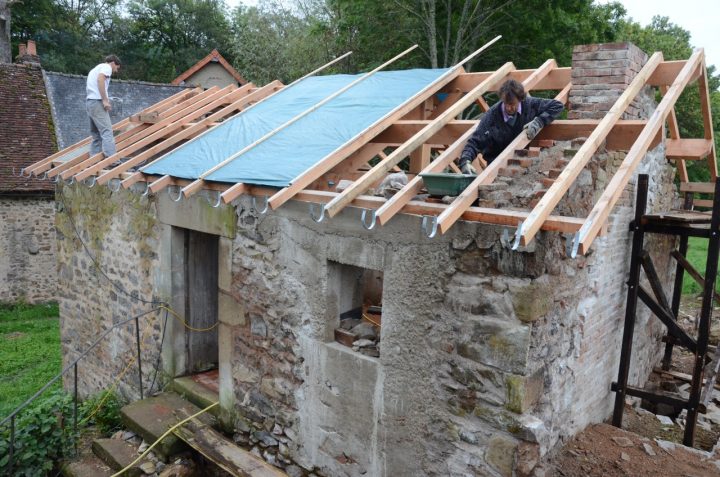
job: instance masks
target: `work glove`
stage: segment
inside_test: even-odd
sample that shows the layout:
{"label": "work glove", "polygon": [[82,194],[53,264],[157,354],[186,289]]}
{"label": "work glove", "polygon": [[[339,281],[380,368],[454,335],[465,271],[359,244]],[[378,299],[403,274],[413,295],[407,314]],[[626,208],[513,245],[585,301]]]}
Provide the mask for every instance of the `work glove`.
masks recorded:
{"label": "work glove", "polygon": [[469,161],[468,160],[461,168],[461,172],[464,174],[473,175],[477,175],[477,173],[475,169]]}
{"label": "work glove", "polygon": [[527,138],[531,140],[534,139],[543,127],[543,123],[539,118],[535,118],[530,122],[524,125],[523,128],[526,132]]}

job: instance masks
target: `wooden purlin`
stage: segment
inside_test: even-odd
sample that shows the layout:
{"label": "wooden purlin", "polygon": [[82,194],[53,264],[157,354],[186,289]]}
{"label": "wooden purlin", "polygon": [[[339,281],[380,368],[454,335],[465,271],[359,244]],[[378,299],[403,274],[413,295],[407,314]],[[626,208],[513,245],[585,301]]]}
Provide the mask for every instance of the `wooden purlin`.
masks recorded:
{"label": "wooden purlin", "polygon": [[475,88],[441,115],[430,123],[386,158],[375,166],[359,180],[353,182],[351,186],[325,206],[325,212],[331,217],[336,215],[355,198],[363,193],[376,181],[386,174],[392,167],[396,165],[411,152],[422,144],[441,128],[450,121],[483,94],[494,84],[504,79],[510,71],[514,70],[514,64],[507,62],[485,81]]}
{"label": "wooden purlin", "polygon": [[[471,206],[474,201],[479,197],[479,186],[492,183],[497,176],[501,168],[505,167],[508,161],[516,149],[521,149],[527,146],[531,142],[523,130],[482,172],[481,171],[473,181],[447,208],[436,220],[436,230],[442,234],[446,233],[455,222],[461,218],[464,210]],[[559,100],[566,97],[572,85],[568,84],[555,98]]]}
{"label": "wooden purlin", "polygon": [[526,247],[539,230],[543,220],[551,213],[596,151],[615,124],[635,97],[645,85],[650,76],[663,59],[661,52],[655,52],[632,81],[628,87],[618,99],[597,127],[566,166],[555,181],[541,198],[517,232],[519,240],[515,243]]}
{"label": "wooden purlin", "polygon": [[148,145],[173,133],[179,129],[187,122],[197,118],[206,112],[209,104],[215,104],[215,101],[222,98],[227,94],[238,89],[235,85],[229,85],[222,89],[211,88],[195,97],[195,101],[151,126],[132,138],[117,144],[117,152],[113,155],[103,159],[96,161],[92,158],[85,162],[61,174],[64,179],[73,176],[79,181],[96,174],[101,169],[131,154]]}
{"label": "wooden purlin", "polygon": [[[24,169],[26,173],[40,173],[50,168],[54,160],[91,142],[91,137],[86,137],[80,141],[59,151],[56,153]],[[180,100],[188,94],[188,90],[183,90],[163,100],[158,103],[147,108],[142,111],[144,113],[154,110],[157,106],[171,103],[171,102]],[[131,125],[129,118],[126,118],[113,125],[113,131],[119,131]]]}
{"label": "wooden purlin", "polygon": [[576,239],[579,253],[586,254],[595,238],[600,230],[633,174],[637,166],[648,150],[653,138],[660,130],[675,103],[682,92],[692,79],[699,65],[703,65],[704,59],[703,50],[698,50],[687,61],[670,88],[663,98],[640,135],[630,150],[586,219]]}
{"label": "wooden purlin", "polygon": [[[391,198],[376,213],[376,219],[382,226],[386,223],[408,202],[419,192],[422,186],[422,178],[418,176],[409,181],[405,187]],[[465,133],[443,152],[440,156],[421,172],[421,174],[440,172],[460,154],[465,144],[474,132],[474,127],[470,127]],[[526,78],[524,85],[529,91],[532,87],[537,85],[556,65],[555,59],[552,59],[547,61],[537,70]],[[459,213],[453,214],[459,217],[463,214],[461,210]],[[462,209],[466,209],[473,203],[471,202]],[[569,87],[567,84],[565,90],[569,91]],[[475,126],[479,121],[474,121]],[[460,211],[460,206],[455,207]]]}
{"label": "wooden purlin", "polygon": [[[97,182],[101,185],[131,168],[138,165],[183,140],[191,137],[216,125],[215,121],[240,108],[252,100],[254,86],[250,83],[234,90],[227,94],[222,96],[186,117],[187,120],[199,119],[199,121],[184,129],[185,123],[174,123],[172,130],[172,135],[114,168],[98,177]],[[207,117],[200,119],[203,115],[210,113],[219,107],[223,107],[220,111],[213,113]],[[166,136],[171,131],[163,130],[163,134]]]}
{"label": "wooden purlin", "polygon": [[412,51],[418,47],[417,44],[409,48],[367,73],[358,78],[304,111],[284,123],[266,134],[241,150],[201,174],[197,180],[182,189],[181,193],[187,198],[201,189],[205,178],[236,159],[243,154],[304,117],[312,113],[335,98],[341,95],[361,82],[365,80]]}
{"label": "wooden purlin", "polygon": [[[207,121],[214,122],[229,115],[237,111],[243,111],[271,96],[281,89],[283,85],[279,80],[275,80],[254,91],[247,96],[238,100],[219,111],[206,118]],[[140,154],[137,158],[158,148],[160,153],[179,141],[184,139],[185,132],[194,128],[191,128],[176,135]],[[138,171],[128,178],[123,180],[121,184],[123,188],[128,188],[137,182],[142,181],[145,175],[142,171]],[[187,142],[195,141],[205,134],[210,132],[212,128],[206,128]],[[147,167],[167,157],[167,153],[155,159],[150,163],[143,167]],[[200,124],[205,123],[204,119]]]}

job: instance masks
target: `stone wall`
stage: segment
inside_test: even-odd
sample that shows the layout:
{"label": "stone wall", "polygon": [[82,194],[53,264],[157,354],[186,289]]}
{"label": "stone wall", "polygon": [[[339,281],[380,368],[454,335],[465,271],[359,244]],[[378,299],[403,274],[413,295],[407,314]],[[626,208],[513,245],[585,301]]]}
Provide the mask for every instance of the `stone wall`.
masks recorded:
{"label": "stone wall", "polygon": [[[153,310],[157,305],[141,301],[160,300],[154,293],[158,270],[158,227],[153,203],[137,194],[125,191],[113,194],[105,187],[88,188],[83,185],[60,185],[56,197],[59,211],[56,216],[58,276],[58,298],[60,309],[60,326],[64,365],[70,363],[91,346],[101,335],[115,324],[142,313]],[[110,332],[79,366],[79,387],[81,395],[85,396],[110,387],[120,378],[118,390],[121,395],[134,399],[139,397],[138,374],[135,362],[136,348],[135,323],[131,322]],[[146,392],[152,381],[159,351],[160,331],[164,315],[159,310],[139,319],[142,346],[143,380]],[[67,375],[65,385],[69,390],[72,385],[72,375]]]}
{"label": "stone wall", "polygon": [[57,281],[55,258],[55,235],[53,225],[55,211],[52,197],[39,198],[19,197],[0,197],[0,302],[14,302],[23,301],[31,303],[41,303],[55,300]]}

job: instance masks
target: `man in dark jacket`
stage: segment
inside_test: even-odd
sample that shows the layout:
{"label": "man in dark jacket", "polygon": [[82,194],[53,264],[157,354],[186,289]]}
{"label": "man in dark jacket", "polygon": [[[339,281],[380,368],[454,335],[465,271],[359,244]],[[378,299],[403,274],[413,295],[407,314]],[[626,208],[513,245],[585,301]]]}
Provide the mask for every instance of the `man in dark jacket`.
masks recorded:
{"label": "man in dark jacket", "polygon": [[476,172],[471,164],[478,153],[482,153],[484,159],[489,165],[524,129],[529,139],[533,139],[543,127],[550,123],[560,115],[563,110],[563,104],[556,100],[536,98],[527,96],[523,86],[515,80],[509,79],[499,89],[500,101],[491,107],[481,120],[477,128],[467,143],[460,157],[458,166],[464,174],[475,174]]}

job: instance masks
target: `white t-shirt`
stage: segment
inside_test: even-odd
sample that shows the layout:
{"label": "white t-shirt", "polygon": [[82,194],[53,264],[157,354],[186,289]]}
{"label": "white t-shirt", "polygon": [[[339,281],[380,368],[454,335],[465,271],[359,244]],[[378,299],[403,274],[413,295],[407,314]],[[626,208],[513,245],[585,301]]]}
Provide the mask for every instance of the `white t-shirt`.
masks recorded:
{"label": "white t-shirt", "polygon": [[98,87],[98,77],[101,72],[105,77],[105,91],[109,98],[108,88],[110,83],[110,78],[112,74],[112,66],[108,63],[101,63],[91,70],[88,75],[86,89],[87,99],[102,100]]}

